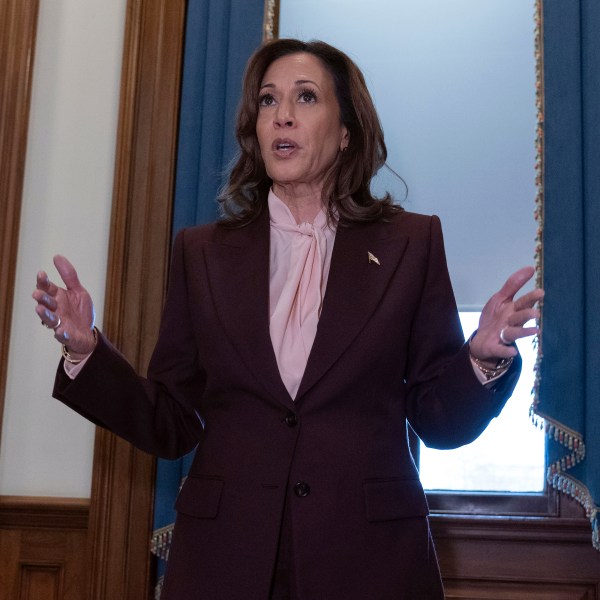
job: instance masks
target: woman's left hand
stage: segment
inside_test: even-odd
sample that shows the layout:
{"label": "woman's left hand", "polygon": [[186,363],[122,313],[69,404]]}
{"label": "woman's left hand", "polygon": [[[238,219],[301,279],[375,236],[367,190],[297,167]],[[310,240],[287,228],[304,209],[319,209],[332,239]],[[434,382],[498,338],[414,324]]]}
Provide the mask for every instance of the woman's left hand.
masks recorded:
{"label": "woman's left hand", "polygon": [[543,289],[536,289],[523,295],[517,299],[513,298],[533,276],[535,271],[533,267],[526,267],[517,271],[510,276],[500,290],[491,297],[484,307],[480,318],[478,330],[470,343],[470,351],[472,356],[482,361],[496,362],[501,359],[513,357],[518,354],[514,344],[516,339],[538,334],[540,329],[536,326],[530,327],[523,326],[530,320],[539,318],[541,311],[534,305],[543,298],[544,293]]}

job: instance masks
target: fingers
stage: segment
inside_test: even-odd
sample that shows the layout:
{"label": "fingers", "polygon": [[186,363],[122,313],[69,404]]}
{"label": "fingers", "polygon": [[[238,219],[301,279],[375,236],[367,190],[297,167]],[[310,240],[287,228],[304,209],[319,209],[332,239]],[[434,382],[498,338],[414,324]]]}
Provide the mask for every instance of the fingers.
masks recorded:
{"label": "fingers", "polygon": [[68,346],[69,351],[84,355],[89,354],[95,346],[96,340],[93,330],[94,324],[94,309],[92,299],[88,293],[81,285],[76,271],[73,266],[65,257],[57,255],[54,259],[54,263],[65,286],[58,286],[50,281],[45,271],[37,272],[36,287],[31,295],[36,303],[35,310],[43,325],[53,330],[54,338],[59,342]]}
{"label": "fingers", "polygon": [[533,276],[535,272],[534,267],[524,267],[511,275],[499,291],[493,295],[483,308],[476,336],[471,341],[471,347],[472,355],[482,360],[491,359],[508,358],[517,354],[517,350],[513,343],[518,339],[540,334],[539,328],[534,325],[526,326],[533,320],[540,318],[540,311],[536,305],[544,296],[544,291],[540,289],[535,289],[516,299],[514,297]]}
{"label": "fingers", "polygon": [[514,302],[514,306],[515,310],[519,311],[524,309],[533,307],[534,305],[544,297],[544,290],[539,288],[525,294],[519,298]]}
{"label": "fingers", "polygon": [[512,347],[512,343],[519,339],[530,336],[539,334],[539,328],[534,326],[527,327],[517,326],[506,326],[501,330],[502,336],[507,343],[506,345],[501,339],[499,342],[507,347]]}
{"label": "fingers", "polygon": [[41,290],[51,296],[55,296],[59,288],[49,280],[48,276],[45,271],[41,271],[37,273],[36,282],[36,289]]}
{"label": "fingers", "polygon": [[512,307],[512,311],[506,315],[506,325],[501,331],[500,338],[504,337],[504,340],[500,339],[502,344],[506,339],[509,344],[521,338],[539,334],[539,328],[534,326],[524,327],[528,322],[540,318],[540,310],[534,305],[543,298],[545,292],[541,289],[535,289],[513,302]]}
{"label": "fingers", "polygon": [[525,310],[516,311],[509,315],[506,320],[507,325],[515,327],[525,325],[529,321],[540,318],[540,311],[536,308],[523,309]]}
{"label": "fingers", "polygon": [[[506,359],[517,356],[518,350],[514,344],[506,344],[502,343],[497,335],[490,335],[489,332],[478,331],[474,337],[470,340],[470,349],[472,356],[482,360],[493,360]],[[509,339],[509,328],[505,328],[506,338]]]}
{"label": "fingers", "polygon": [[42,324],[51,329],[55,328],[59,322],[59,317],[54,313],[47,308],[40,304],[38,304],[35,309],[36,313],[42,322]]}
{"label": "fingers", "polygon": [[49,280],[48,275],[43,271],[39,271],[36,277],[36,288],[32,294],[33,299],[37,302],[35,310],[42,322],[42,324],[51,329],[55,329],[59,323],[60,318],[54,313],[57,309],[58,305],[56,297],[59,288]]}
{"label": "fingers", "polygon": [[36,289],[45,290],[46,290],[50,282],[47,273],[44,271],[39,271],[36,276]]}
{"label": "fingers", "polygon": [[507,300],[511,300],[518,291],[533,277],[535,270],[533,267],[528,266],[520,269],[511,275],[509,277],[501,288],[497,293],[497,295],[501,301]]}
{"label": "fingers", "polygon": [[39,304],[48,309],[54,312],[58,306],[55,297],[51,296],[47,293],[40,289],[36,289],[32,294],[33,299]]}
{"label": "fingers", "polygon": [[54,327],[54,338],[60,343],[66,345],[70,341],[70,337],[66,329],[65,324],[59,322],[58,326]]}
{"label": "fingers", "polygon": [[67,289],[77,289],[81,287],[76,270],[75,269],[68,259],[60,255],[56,255],[53,260],[56,268]]}
{"label": "fingers", "polygon": [[[36,278],[36,287],[31,296],[37,303],[35,310],[43,325],[50,329],[54,330],[54,337],[60,341],[64,341],[64,327],[59,312],[60,288],[50,280],[45,271],[38,271]],[[68,261],[62,257],[54,257],[61,259],[61,267],[70,283],[78,284],[76,273],[75,276],[68,272],[70,267],[74,274],[74,270]],[[65,261],[69,264],[65,266],[63,261]]]}
{"label": "fingers", "polygon": [[539,334],[539,329],[536,325],[525,326],[527,323],[540,318],[540,311],[536,308],[528,308],[509,314],[506,319],[506,325],[500,331],[499,336],[499,342],[504,345],[511,345],[518,339],[529,336]]}

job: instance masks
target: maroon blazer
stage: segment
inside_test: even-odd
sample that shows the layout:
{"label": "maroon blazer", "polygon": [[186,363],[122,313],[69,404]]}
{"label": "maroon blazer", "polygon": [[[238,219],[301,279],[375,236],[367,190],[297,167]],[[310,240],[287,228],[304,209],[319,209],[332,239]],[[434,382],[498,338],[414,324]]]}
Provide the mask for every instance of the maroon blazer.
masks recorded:
{"label": "maroon blazer", "polygon": [[[107,428],[146,451],[167,458],[179,457],[197,446],[196,457],[176,503],[177,517],[163,597],[171,600],[266,599],[269,595],[285,501],[291,522],[298,598],[309,600],[424,600],[443,597],[427,521],[428,507],[407,442],[406,420],[429,447],[451,448],[473,441],[499,412],[518,379],[519,360],[491,390],[480,385],[473,372],[460,326],[448,274],[439,219],[403,212],[388,222],[338,228],[324,303],[314,343],[296,400],[291,399],[280,377],[269,335],[269,221],[266,213],[249,226],[234,231],[212,224],[182,231],[175,241],[169,289],[158,342],[146,378],[139,377],[104,337],[78,377],[71,382],[59,366],[54,395],[97,424]],[[368,261],[368,251],[377,257],[380,265]]]}

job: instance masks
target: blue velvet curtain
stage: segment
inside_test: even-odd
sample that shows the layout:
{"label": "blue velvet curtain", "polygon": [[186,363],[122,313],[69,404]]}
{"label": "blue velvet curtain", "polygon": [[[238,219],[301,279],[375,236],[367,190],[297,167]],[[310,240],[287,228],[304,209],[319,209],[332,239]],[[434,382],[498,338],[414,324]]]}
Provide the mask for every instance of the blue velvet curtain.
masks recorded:
{"label": "blue velvet curtain", "polygon": [[[264,0],[189,0],[187,8],[180,119],[173,224],[173,235],[183,227],[213,221],[217,214],[216,196],[236,151],[234,130],[235,114],[241,91],[241,82],[246,62],[251,54],[261,42]],[[159,581],[157,594],[160,593],[160,580],[168,552],[175,513],[173,507],[180,485],[188,470],[192,454],[175,461],[158,460],[155,500],[154,533],[152,540],[152,551],[160,558],[158,569]]]}
{"label": "blue velvet curtain", "polygon": [[541,378],[536,412],[544,418],[547,433],[548,483],[570,495],[583,505],[592,523],[594,546],[600,550],[598,525],[600,494],[600,371],[598,357],[600,338],[600,236],[594,232],[600,224],[600,2],[596,0],[545,0],[543,4],[544,76],[544,162],[543,281],[546,292],[543,315]]}

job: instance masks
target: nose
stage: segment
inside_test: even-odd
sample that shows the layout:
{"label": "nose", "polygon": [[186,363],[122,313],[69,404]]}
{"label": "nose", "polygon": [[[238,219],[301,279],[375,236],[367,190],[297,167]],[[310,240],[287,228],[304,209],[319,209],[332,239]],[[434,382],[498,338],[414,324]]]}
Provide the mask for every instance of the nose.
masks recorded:
{"label": "nose", "polygon": [[274,124],[276,128],[286,128],[293,127],[295,123],[295,117],[294,113],[293,106],[288,103],[283,103],[283,102],[278,105],[274,118]]}

